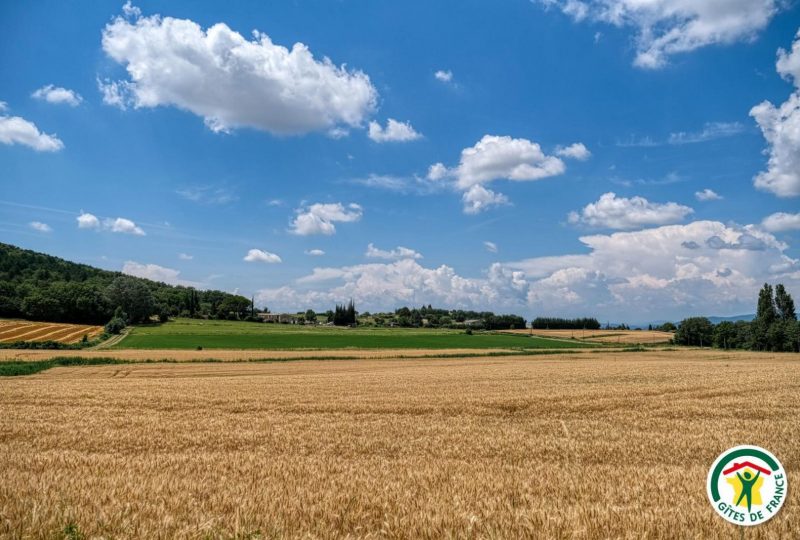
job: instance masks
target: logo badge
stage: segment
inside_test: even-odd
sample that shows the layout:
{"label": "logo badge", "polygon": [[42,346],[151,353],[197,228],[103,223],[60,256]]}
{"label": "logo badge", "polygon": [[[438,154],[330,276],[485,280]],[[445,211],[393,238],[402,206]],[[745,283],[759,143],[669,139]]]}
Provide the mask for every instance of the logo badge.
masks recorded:
{"label": "logo badge", "polygon": [[787,496],[788,483],[786,472],[777,458],[765,449],[755,446],[744,445],[731,448],[720,455],[710,468],[707,481],[707,491],[710,502],[718,514],[726,520],[734,524],[744,526],[754,526],[765,522],[776,515],[782,506]]}

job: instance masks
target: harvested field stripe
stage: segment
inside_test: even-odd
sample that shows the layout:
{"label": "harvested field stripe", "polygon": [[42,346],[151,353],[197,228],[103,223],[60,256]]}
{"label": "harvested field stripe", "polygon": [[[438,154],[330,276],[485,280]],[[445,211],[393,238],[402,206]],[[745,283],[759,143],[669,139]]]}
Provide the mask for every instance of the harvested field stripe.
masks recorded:
{"label": "harvested field stripe", "polygon": [[26,325],[20,325],[16,327],[4,332],[0,332],[0,339],[1,339],[7,336],[15,335],[19,333],[24,331],[29,330],[34,326],[26,323]]}
{"label": "harvested field stripe", "polygon": [[102,327],[89,327],[86,329],[82,329],[74,332],[64,337],[60,340],[64,343],[70,344],[71,343],[75,343],[81,340],[84,334],[88,334],[89,341],[102,333]]}
{"label": "harvested field stripe", "polygon": [[32,329],[23,329],[15,333],[10,334],[3,337],[0,341],[15,341],[26,340],[22,338],[28,338],[28,336],[36,335],[40,333],[44,330],[49,330],[53,328],[57,328],[59,325],[49,325],[43,327],[39,326]]}
{"label": "harvested field stripe", "polygon": [[18,321],[0,321],[0,343],[54,341],[65,343],[75,343],[82,339],[84,334],[88,334],[90,338],[96,337],[102,333],[103,327],[99,326],[82,324],[35,322]]}
{"label": "harvested field stripe", "polygon": [[30,341],[44,341],[49,340],[58,341],[58,338],[63,337],[61,336],[72,334],[74,331],[74,329],[69,327],[63,327],[63,326],[56,329],[43,334],[36,335],[35,337],[27,339]]}
{"label": "harvested field stripe", "polygon": [[14,333],[19,331],[27,327],[34,326],[29,324],[20,324],[16,325],[11,325],[0,327],[0,338],[5,335]]}
{"label": "harvested field stripe", "polygon": [[[159,364],[196,364],[211,363],[215,364],[280,363],[303,361],[370,360],[376,359],[356,356],[316,356],[312,355],[288,358],[255,358],[226,362],[212,358],[197,359],[180,361],[172,359],[159,359],[131,360],[109,357],[62,356],[44,360],[20,361],[12,361],[0,362],[0,377],[30,375],[56,367],[77,366]],[[580,352],[572,350],[541,350],[535,351],[442,354],[433,353],[428,355],[408,356],[399,355],[391,358],[394,360],[445,359],[468,359],[543,356],[573,354]]]}

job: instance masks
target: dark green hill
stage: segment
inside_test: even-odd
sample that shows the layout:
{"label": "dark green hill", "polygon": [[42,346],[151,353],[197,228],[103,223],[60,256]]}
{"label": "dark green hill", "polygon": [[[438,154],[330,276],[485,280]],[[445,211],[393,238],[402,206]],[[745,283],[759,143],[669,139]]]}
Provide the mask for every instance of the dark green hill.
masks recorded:
{"label": "dark green hill", "polygon": [[250,314],[250,299],[216,290],[200,291],[190,287],[175,286],[104,270],[6,244],[0,243],[0,317],[15,317],[43,321],[103,324],[109,320],[118,306],[123,307],[134,322],[156,314],[195,316],[209,316],[225,318],[243,318]]}

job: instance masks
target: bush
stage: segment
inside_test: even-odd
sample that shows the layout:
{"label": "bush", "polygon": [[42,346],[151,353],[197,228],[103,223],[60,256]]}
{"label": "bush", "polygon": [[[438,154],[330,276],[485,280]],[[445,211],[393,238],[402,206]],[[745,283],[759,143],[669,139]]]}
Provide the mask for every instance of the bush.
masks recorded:
{"label": "bush", "polygon": [[118,334],[127,326],[125,320],[119,317],[114,317],[106,324],[104,328],[106,333],[111,334]]}
{"label": "bush", "polygon": [[23,349],[46,350],[56,350],[77,349],[81,348],[81,344],[67,344],[55,341],[50,340],[46,341],[20,341],[0,343],[0,349]]}
{"label": "bush", "polygon": [[471,328],[467,328],[464,333],[467,335],[473,335],[473,332]]}

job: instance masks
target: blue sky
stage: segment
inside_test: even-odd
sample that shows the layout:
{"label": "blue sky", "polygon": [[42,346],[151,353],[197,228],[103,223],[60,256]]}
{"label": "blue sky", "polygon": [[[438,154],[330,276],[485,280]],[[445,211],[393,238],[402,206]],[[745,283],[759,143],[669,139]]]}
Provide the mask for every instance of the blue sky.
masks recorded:
{"label": "blue sky", "polygon": [[239,2],[235,3],[169,2],[4,3],[0,8],[0,186],[0,237],[5,242],[106,268],[167,281],[250,294],[274,310],[327,309],[333,302],[354,298],[361,309],[385,309],[412,304],[483,308],[524,314],[583,315],[634,322],[698,314],[726,315],[752,312],[757,288],[765,281],[780,282],[800,294],[800,104],[799,8],[776,1],[658,1],[645,8],[630,0],[523,0],[503,2]]}

